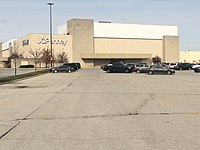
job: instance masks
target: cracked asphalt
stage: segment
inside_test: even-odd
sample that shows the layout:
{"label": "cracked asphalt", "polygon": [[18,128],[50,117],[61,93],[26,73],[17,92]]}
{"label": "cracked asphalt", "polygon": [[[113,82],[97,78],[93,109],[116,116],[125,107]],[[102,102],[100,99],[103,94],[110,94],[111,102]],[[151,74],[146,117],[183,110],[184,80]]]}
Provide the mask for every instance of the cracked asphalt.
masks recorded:
{"label": "cracked asphalt", "polygon": [[177,71],[175,75],[162,75],[130,74],[109,74],[105,73],[99,69],[82,69],[77,72],[69,74],[62,73],[54,74],[49,74],[0,86],[0,150],[141,150],[200,150],[200,74],[197,74],[192,71]]}

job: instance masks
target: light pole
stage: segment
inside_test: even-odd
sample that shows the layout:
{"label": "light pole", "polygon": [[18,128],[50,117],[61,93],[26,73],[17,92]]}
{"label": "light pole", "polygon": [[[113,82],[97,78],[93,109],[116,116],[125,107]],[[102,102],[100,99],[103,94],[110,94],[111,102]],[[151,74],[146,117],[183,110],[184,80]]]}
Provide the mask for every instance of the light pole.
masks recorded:
{"label": "light pole", "polygon": [[49,13],[50,20],[49,24],[50,28],[50,45],[51,59],[50,57],[51,66],[52,68],[52,61],[53,57],[52,52],[52,12],[51,8],[53,7],[51,6],[55,4],[51,2],[46,4],[50,6],[50,13],[49,11],[50,15]]}
{"label": "light pole", "polygon": [[17,74],[17,59],[16,61],[17,57],[16,48],[16,44],[14,40],[13,45],[12,56],[14,59],[14,65],[15,77]]}

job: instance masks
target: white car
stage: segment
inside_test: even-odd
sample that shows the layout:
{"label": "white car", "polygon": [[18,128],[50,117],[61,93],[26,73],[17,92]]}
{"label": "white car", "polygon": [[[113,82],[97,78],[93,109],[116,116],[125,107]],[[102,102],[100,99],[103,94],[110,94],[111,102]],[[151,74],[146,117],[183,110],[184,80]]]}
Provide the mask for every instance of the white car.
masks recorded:
{"label": "white car", "polygon": [[200,64],[195,64],[197,65],[193,65],[192,68],[193,69],[200,67]]}
{"label": "white car", "polygon": [[168,67],[171,69],[175,69],[177,67],[178,63],[170,63]]}

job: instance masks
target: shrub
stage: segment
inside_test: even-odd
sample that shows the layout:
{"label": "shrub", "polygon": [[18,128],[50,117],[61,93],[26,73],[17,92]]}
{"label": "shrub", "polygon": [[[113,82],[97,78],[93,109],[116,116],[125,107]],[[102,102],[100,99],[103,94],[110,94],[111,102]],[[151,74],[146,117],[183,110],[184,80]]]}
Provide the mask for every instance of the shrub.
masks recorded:
{"label": "shrub", "polygon": [[19,69],[20,68],[34,68],[34,65],[20,65]]}
{"label": "shrub", "polygon": [[156,56],[152,58],[152,62],[155,64],[157,64],[161,63],[161,58],[158,56]]}

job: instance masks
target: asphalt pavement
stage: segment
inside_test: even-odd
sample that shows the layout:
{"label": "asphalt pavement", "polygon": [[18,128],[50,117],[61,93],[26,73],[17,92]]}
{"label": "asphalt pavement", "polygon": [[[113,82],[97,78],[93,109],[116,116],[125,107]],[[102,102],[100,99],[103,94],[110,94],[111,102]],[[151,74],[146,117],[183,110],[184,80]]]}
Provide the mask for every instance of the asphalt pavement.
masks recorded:
{"label": "asphalt pavement", "polygon": [[[0,68],[0,78],[3,77],[11,76],[15,75],[15,69],[13,68]],[[35,68],[17,68],[16,71],[17,76],[18,74],[22,74],[36,71],[33,69]]]}
{"label": "asphalt pavement", "polygon": [[40,76],[0,86],[0,150],[199,150],[200,148],[200,84],[200,74],[197,74],[192,71],[177,71],[175,75],[159,75],[112,73],[108,74],[99,69],[82,69],[73,73],[50,73]]}

